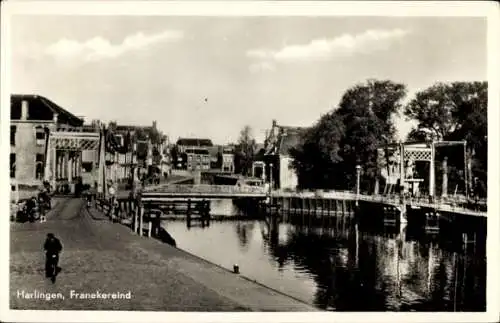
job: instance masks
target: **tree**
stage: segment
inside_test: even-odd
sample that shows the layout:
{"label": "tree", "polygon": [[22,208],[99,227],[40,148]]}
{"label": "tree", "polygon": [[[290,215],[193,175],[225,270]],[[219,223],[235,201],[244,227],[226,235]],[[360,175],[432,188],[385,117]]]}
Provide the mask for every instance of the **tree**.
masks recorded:
{"label": "tree", "polygon": [[152,144],[155,145],[161,144],[163,136],[163,134],[155,127],[151,127],[148,132],[148,137],[151,141]]}
{"label": "tree", "polygon": [[299,175],[299,186],[306,188],[327,188],[350,189],[354,183],[355,165],[360,163],[363,167],[365,176],[365,188],[376,175],[376,153],[379,145],[392,141],[395,133],[395,129],[392,119],[395,114],[399,113],[401,102],[406,93],[405,85],[385,80],[369,80],[365,83],[356,85],[347,90],[342,97],[338,108],[330,113],[321,117],[317,124],[304,134],[302,144],[292,150],[293,164]]}
{"label": "tree", "polygon": [[[487,167],[487,103],[488,82],[454,82],[449,84],[438,83],[416,94],[415,98],[405,107],[405,114],[409,119],[414,119],[418,122],[417,127],[410,132],[409,139],[446,140],[467,140],[467,158],[473,161],[468,170],[468,176],[471,180],[473,173],[486,185]],[[449,159],[451,176],[459,177],[452,173],[464,168],[463,162],[463,151],[455,150],[455,152],[447,152],[451,155]],[[463,174],[461,176],[463,182]]]}
{"label": "tree", "polygon": [[301,144],[291,149],[290,153],[293,159],[292,166],[298,173],[299,187],[304,188],[331,188],[334,183],[336,165],[342,161],[342,159],[339,154],[340,148],[340,141],[344,132],[344,126],[340,119],[332,112],[321,117],[319,121],[311,128],[303,133],[301,137]]}
{"label": "tree", "polygon": [[343,162],[340,166],[343,175],[342,179],[347,183],[346,189],[352,188],[355,182],[355,165],[360,164],[363,169],[363,180],[362,187],[369,188],[374,183],[374,179],[377,175],[377,148],[394,140],[395,128],[393,121],[393,116],[398,115],[402,105],[402,101],[406,94],[406,85],[386,80],[369,80],[365,83],[356,85],[347,90],[340,101],[339,108],[336,112],[343,120],[345,132],[341,144],[341,155]]}
{"label": "tree", "polygon": [[249,174],[252,168],[252,163],[254,158],[256,146],[256,142],[252,134],[252,130],[250,126],[246,125],[240,132],[239,138],[235,148],[235,164],[236,172],[245,175]]}

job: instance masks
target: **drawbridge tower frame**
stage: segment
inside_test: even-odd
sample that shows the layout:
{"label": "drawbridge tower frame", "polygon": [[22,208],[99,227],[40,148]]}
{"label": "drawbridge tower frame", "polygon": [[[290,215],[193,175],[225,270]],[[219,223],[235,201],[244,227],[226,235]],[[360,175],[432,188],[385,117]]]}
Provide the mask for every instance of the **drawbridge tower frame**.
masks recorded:
{"label": "drawbridge tower frame", "polygon": [[[97,152],[97,175],[94,175],[94,182],[97,182],[97,192],[106,195],[105,150],[106,146],[104,129],[102,127],[97,130],[92,132],[86,132],[79,128],[72,128],[56,129],[54,132],[47,128],[46,131],[45,163],[44,180],[50,183],[53,188],[56,188],[56,183],[61,174],[67,173],[68,182],[72,182],[73,174],[80,174],[82,169],[81,160],[81,155],[84,150],[92,150]],[[79,159],[70,159],[70,153],[76,153]],[[65,156],[57,156],[57,151],[63,151]],[[66,165],[66,170],[63,169]]]}
{"label": "drawbridge tower frame", "polygon": [[396,147],[396,152],[399,158],[398,167],[399,172],[400,186],[403,187],[407,181],[406,176],[406,166],[408,162],[413,163],[416,161],[424,161],[430,163],[429,174],[429,196],[434,198],[435,194],[435,152],[437,147],[451,146],[458,145],[463,145],[464,149],[464,168],[465,194],[468,198],[468,182],[466,150],[467,141],[430,141],[432,142],[410,143],[406,143],[402,142],[393,144],[386,145],[377,149],[379,154],[383,152],[383,156],[387,159],[386,152],[388,147]]}

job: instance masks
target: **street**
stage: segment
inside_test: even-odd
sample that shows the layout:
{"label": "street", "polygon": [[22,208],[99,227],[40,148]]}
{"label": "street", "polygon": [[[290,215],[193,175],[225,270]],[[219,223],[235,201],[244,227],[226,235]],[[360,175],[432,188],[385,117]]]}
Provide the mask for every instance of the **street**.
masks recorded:
{"label": "street", "polygon": [[[11,223],[10,298],[10,307],[14,309],[117,310],[170,311],[193,311],[298,310],[307,311],[313,308],[256,284],[158,241],[135,235],[125,226],[111,223],[101,214],[95,210],[87,211],[83,200],[66,198],[58,203],[48,215],[46,223]],[[62,269],[54,285],[44,275],[44,263],[43,242],[49,231],[61,240],[63,247],[59,265]],[[76,293],[131,293],[131,299],[87,299],[71,298],[72,290]],[[22,294],[37,293],[61,293],[65,299],[25,299]]]}

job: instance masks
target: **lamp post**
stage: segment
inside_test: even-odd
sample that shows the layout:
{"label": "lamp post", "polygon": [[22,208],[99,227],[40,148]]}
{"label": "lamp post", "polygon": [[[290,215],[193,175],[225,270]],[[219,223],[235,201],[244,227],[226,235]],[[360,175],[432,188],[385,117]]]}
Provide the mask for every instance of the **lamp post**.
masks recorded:
{"label": "lamp post", "polygon": [[356,183],[356,207],[357,207],[359,203],[358,203],[360,191],[360,177],[361,167],[360,165],[356,165],[357,185]]}

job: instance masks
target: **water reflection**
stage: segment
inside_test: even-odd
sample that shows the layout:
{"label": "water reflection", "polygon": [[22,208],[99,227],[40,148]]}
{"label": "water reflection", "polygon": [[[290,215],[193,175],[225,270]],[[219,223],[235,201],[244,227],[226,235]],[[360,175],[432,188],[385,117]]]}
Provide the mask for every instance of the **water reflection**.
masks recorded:
{"label": "water reflection", "polygon": [[249,240],[251,240],[255,224],[252,222],[244,222],[238,221],[234,223],[235,230],[238,238],[239,243],[242,248],[246,248],[248,244]]}
{"label": "water reflection", "polygon": [[[185,226],[175,222],[168,222],[169,231],[175,238],[181,248],[229,268],[228,259],[233,259],[242,265],[244,275],[327,310],[348,311],[381,311],[386,310],[415,311],[485,311],[485,256],[474,249],[465,250],[446,237],[417,236],[410,234],[407,227],[366,231],[353,222],[335,223],[328,228],[288,223],[281,223],[275,226],[265,221],[213,221],[209,229],[185,230]],[[213,246],[203,242],[213,240]],[[475,243],[485,244],[484,239]]]}

